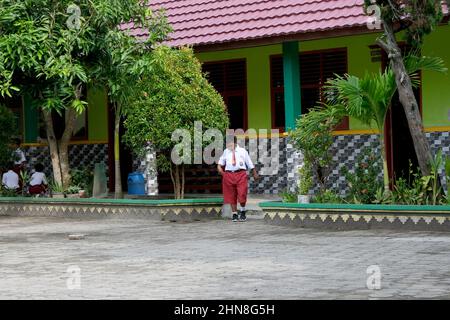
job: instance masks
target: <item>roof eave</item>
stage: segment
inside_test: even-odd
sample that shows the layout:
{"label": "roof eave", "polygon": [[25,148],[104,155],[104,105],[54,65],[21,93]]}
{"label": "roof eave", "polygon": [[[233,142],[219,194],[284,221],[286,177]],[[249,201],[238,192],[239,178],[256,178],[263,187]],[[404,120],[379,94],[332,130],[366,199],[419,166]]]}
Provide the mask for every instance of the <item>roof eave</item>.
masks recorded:
{"label": "roof eave", "polygon": [[237,49],[269,45],[278,44],[291,41],[304,41],[315,40],[346,36],[379,33],[383,30],[369,30],[366,25],[362,26],[356,26],[337,29],[333,29],[303,33],[298,33],[260,38],[241,40],[230,41],[218,43],[205,44],[197,45],[193,45],[195,52],[201,52],[220,51]]}

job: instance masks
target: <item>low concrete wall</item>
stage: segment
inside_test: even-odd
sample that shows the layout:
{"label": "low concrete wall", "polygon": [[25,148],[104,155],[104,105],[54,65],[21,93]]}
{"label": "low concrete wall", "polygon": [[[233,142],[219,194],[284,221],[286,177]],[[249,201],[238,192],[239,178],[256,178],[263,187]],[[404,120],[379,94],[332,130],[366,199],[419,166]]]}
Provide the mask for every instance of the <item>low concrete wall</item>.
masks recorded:
{"label": "low concrete wall", "polygon": [[217,199],[169,200],[122,200],[100,199],[57,199],[35,198],[0,198],[0,216],[47,217],[76,218],[139,218],[152,219],[166,221],[179,221],[183,222],[216,219],[220,218],[223,200],[218,198]]}
{"label": "low concrete wall", "polygon": [[311,204],[299,204],[275,202],[267,202],[259,204],[265,213],[265,221],[271,224],[307,228],[313,228],[339,230],[384,229],[422,231],[439,231],[450,232],[450,206],[408,206],[386,205],[355,205]]}

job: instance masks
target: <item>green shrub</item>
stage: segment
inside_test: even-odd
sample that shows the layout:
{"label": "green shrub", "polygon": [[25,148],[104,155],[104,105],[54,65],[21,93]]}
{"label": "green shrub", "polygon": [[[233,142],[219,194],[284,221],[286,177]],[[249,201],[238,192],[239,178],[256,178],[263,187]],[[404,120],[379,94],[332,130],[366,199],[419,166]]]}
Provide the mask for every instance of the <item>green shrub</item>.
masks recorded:
{"label": "green shrub", "polygon": [[8,189],[0,185],[0,197],[17,197],[20,195],[14,190]]}
{"label": "green shrub", "polygon": [[372,203],[376,201],[377,191],[381,188],[383,188],[383,183],[378,176],[382,169],[378,161],[379,157],[373,152],[374,148],[366,148],[357,159],[357,161],[354,174],[352,173],[345,167],[342,168],[341,173],[345,176],[349,189],[348,201],[350,202],[368,204]]}
{"label": "green shrub", "polygon": [[12,161],[13,151],[10,145],[11,144],[11,140],[17,132],[16,123],[16,118],[12,111],[0,104],[0,172],[5,170],[9,161]]}
{"label": "green shrub", "polygon": [[411,162],[409,166],[408,179],[400,178],[395,181],[391,197],[392,197],[392,203],[408,205],[416,205],[439,204],[444,200],[441,192],[441,188],[437,187],[439,178],[438,171],[438,167],[443,163],[436,158],[442,157],[440,153],[438,153],[433,161],[432,170],[432,175],[428,176],[422,176],[420,169],[413,170]]}
{"label": "green shrub", "polygon": [[445,159],[445,171],[447,186],[446,201],[449,205],[450,203],[450,157],[447,156]]}
{"label": "green shrub", "polygon": [[[305,194],[305,190],[311,178],[311,186],[313,181],[317,181],[321,190],[325,190],[326,183],[328,182],[332,157],[330,148],[334,142],[332,132],[337,125],[341,122],[344,114],[342,109],[331,105],[322,105],[311,109],[307,114],[301,116],[297,121],[295,130],[290,132],[290,137],[295,148],[302,152],[306,166],[302,173],[300,173],[300,177],[305,176],[305,187],[301,187],[300,193]],[[302,181],[298,182],[301,186]]]}
{"label": "green shrub", "polygon": [[375,198],[373,202],[375,204],[381,204],[386,205],[395,203],[394,202],[392,192],[386,192],[384,188],[383,186],[383,188],[379,188],[376,193]]}
{"label": "green shrub", "polygon": [[300,176],[298,184],[299,194],[302,195],[308,195],[310,190],[313,186],[313,169],[311,163],[305,159],[304,164],[299,170],[299,176]]}
{"label": "green shrub", "polygon": [[88,168],[80,169],[82,168],[77,168],[72,170],[71,171],[71,177],[72,181],[71,184],[72,190],[78,190],[76,193],[80,190],[85,190],[88,194],[92,194],[94,176],[93,171]]}
{"label": "green shrub", "polygon": [[314,196],[312,200],[313,200],[314,203],[326,203],[337,204],[342,203],[344,202],[343,198],[332,190],[327,189],[323,191]]}
{"label": "green shrub", "polygon": [[295,203],[298,201],[297,198],[297,193],[293,192],[291,192],[288,190],[283,190],[280,195],[281,195],[282,201],[282,202],[287,203]]}
{"label": "green shrub", "polygon": [[54,180],[53,180],[49,182],[49,187],[52,193],[64,193],[65,191],[63,186]]}

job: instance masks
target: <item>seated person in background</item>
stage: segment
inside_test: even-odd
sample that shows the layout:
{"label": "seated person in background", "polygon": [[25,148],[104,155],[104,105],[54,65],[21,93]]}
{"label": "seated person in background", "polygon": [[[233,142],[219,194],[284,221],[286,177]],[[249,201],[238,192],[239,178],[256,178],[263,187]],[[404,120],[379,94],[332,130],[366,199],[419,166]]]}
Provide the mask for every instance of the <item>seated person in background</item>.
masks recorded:
{"label": "seated person in background", "polygon": [[14,190],[18,191],[20,187],[19,182],[19,175],[13,171],[14,167],[14,162],[13,164],[12,162],[8,164],[8,170],[5,174],[4,172],[2,179],[2,183],[3,187],[9,190]]}
{"label": "seated person in background", "polygon": [[20,171],[25,170],[26,163],[26,159],[24,151],[20,148],[21,143],[21,139],[17,138],[13,139],[14,147],[15,149],[13,153],[14,159],[14,171],[18,174],[20,174]]}
{"label": "seated person in background", "polygon": [[46,192],[48,183],[44,172],[44,166],[40,163],[39,163],[35,165],[35,172],[32,174],[29,185],[30,183],[29,193],[32,195],[37,195],[42,194]]}

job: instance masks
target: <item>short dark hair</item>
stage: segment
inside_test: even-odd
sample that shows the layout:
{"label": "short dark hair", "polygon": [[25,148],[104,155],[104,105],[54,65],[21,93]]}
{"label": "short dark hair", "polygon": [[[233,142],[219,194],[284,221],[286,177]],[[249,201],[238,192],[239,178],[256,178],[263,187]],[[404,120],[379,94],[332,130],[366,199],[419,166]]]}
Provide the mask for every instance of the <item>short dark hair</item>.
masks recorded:
{"label": "short dark hair", "polygon": [[9,170],[13,170],[15,166],[14,162],[10,161],[7,163],[7,169]]}
{"label": "short dark hair", "polygon": [[42,172],[44,171],[44,167],[42,163],[37,163],[34,167],[36,172]]}

